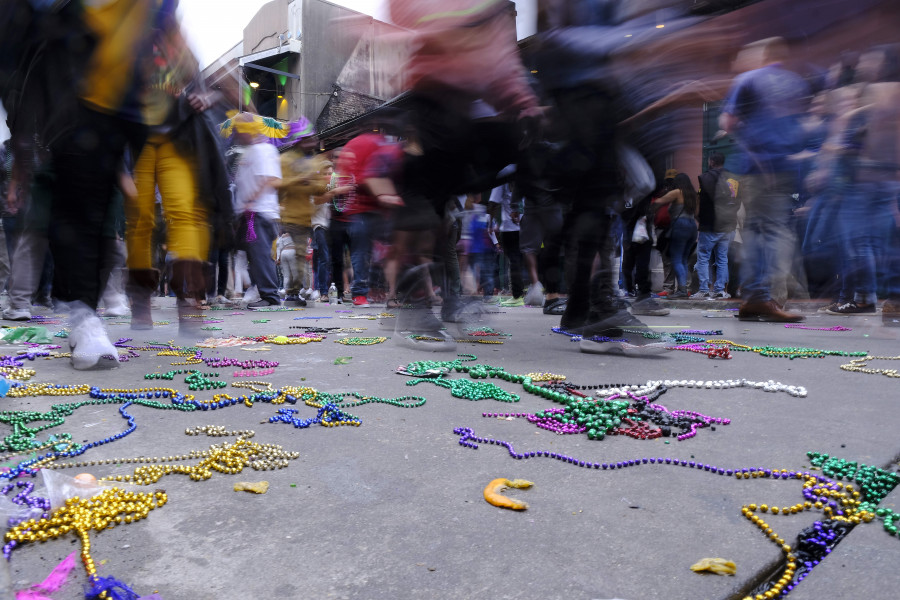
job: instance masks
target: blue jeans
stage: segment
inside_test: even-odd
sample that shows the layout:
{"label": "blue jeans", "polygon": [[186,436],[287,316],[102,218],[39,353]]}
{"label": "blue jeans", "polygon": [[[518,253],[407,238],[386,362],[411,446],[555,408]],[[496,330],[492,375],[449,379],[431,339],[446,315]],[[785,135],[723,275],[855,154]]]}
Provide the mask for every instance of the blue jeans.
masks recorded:
{"label": "blue jeans", "polygon": [[687,266],[693,246],[697,236],[697,224],[693,217],[680,216],[671,225],[669,249],[669,254],[675,274],[677,289],[686,291],[687,285]]}
{"label": "blue jeans", "polygon": [[891,203],[895,202],[896,184],[888,182],[857,182],[852,185],[846,201],[841,204],[840,219],[845,260],[843,272],[846,278],[844,286],[848,299],[852,298],[856,303],[873,304],[877,299],[877,279],[878,265],[889,245],[891,231],[894,227]]}
{"label": "blue jeans", "polygon": [[371,221],[374,216],[364,213],[357,213],[348,217],[348,221],[342,221],[332,220],[331,225],[331,242],[332,276],[340,295],[343,293],[343,279],[342,274],[344,250],[345,245],[349,247],[353,278],[350,288],[351,296],[366,296],[368,292],[368,278],[371,255],[372,240],[371,235]]}
{"label": "blue jeans", "polygon": [[238,232],[239,246],[247,253],[249,271],[252,282],[256,285],[261,299],[273,304],[280,304],[277,283],[277,270],[271,254],[272,245],[278,234],[275,222],[262,217],[259,213],[253,215],[253,222],[256,238],[252,241],[247,241],[247,213],[241,217]]}
{"label": "blue jeans", "polygon": [[728,253],[730,244],[736,232],[720,233],[700,231],[698,239],[697,258],[695,269],[698,275],[699,291],[704,292],[709,292],[709,266],[710,258],[714,253],[714,263],[716,267],[716,280],[713,292],[723,292],[728,282]]}
{"label": "blue jeans", "polygon": [[322,296],[327,296],[328,288],[330,281],[330,264],[328,230],[324,227],[316,227],[313,232],[314,248],[314,264],[315,286]]}

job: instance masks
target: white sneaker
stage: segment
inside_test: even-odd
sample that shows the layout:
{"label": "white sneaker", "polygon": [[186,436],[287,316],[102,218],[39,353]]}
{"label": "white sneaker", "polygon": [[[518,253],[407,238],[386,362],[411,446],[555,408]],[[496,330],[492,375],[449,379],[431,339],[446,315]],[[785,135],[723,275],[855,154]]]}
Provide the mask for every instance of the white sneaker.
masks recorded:
{"label": "white sneaker", "polygon": [[104,316],[117,317],[122,317],[128,315],[130,311],[128,304],[125,302],[118,302],[110,306],[107,306],[104,311]]}
{"label": "white sneaker", "polygon": [[256,286],[255,285],[245,291],[243,295],[242,302],[246,304],[255,303],[261,299]]}
{"label": "white sneaker", "polygon": [[30,320],[32,316],[30,311],[26,309],[15,309],[11,307],[4,310],[1,317],[5,320],[16,321],[26,321]]}
{"label": "white sneaker", "polygon": [[118,368],[118,351],[108,338],[104,324],[95,314],[83,315],[78,324],[72,328],[68,338],[72,356],[71,357],[73,367],[77,370],[85,370],[99,368]]}
{"label": "white sneaker", "polygon": [[530,306],[543,306],[544,300],[543,286],[538,281],[538,283],[530,285],[524,297],[524,304]]}

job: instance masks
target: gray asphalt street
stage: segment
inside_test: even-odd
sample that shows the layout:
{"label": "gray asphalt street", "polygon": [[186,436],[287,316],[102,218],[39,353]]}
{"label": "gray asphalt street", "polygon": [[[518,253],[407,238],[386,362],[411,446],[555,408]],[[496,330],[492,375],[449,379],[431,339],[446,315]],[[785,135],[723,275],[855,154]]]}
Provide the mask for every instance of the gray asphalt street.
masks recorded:
{"label": "gray asphalt street", "polygon": [[[804,502],[804,473],[820,474],[808,451],[897,472],[900,378],[842,370],[855,357],[838,355],[791,359],[750,350],[766,346],[867,353],[880,358],[867,361],[867,369],[895,369],[900,358],[900,328],[883,327],[879,317],[840,317],[816,313],[814,304],[792,306],[809,316],[801,328],[737,321],[731,304],[686,302],[666,317],[641,317],[660,332],[705,331],[698,336],[749,347],[726,360],[680,349],[645,358],[580,353],[578,344],[550,330],[559,321],[532,307],[500,309],[478,324],[504,336],[469,336],[459,344],[455,353],[431,353],[408,347],[375,316],[384,309],[326,305],[280,312],[208,311],[204,336],[274,336],[252,345],[201,348],[203,358],[278,361],[278,367],[185,365],[186,356],[160,355],[147,345],[176,337],[175,308],[157,310],[154,318],[171,321],[148,332],[131,332],[125,319],[109,319],[110,337],[133,338],[131,358],[112,372],[75,372],[64,358],[39,358],[24,365],[37,371],[29,383],[88,384],[106,389],[172,388],[206,404],[218,393],[237,397],[292,385],[292,395],[337,401],[359,426],[301,426],[318,415],[315,405],[245,401],[211,410],[172,410],[170,399],[158,398],[160,408],[115,402],[61,410],[59,424],[13,416],[13,411],[50,411],[52,405],[84,402],[88,395],[3,397],[3,433],[9,436],[14,421],[31,428],[38,441],[68,433],[80,445],[120,436],[67,462],[104,461],[55,471],[59,475],[131,476],[137,465],[125,459],[159,457],[153,464],[194,466],[202,459],[166,459],[236,443],[234,436],[185,435],[186,429],[207,426],[256,432],[249,441],[299,454],[282,468],[260,472],[244,465],[197,481],[175,471],[146,486],[125,486],[146,493],[164,489],[169,501],[138,521],[91,534],[90,552],[100,575],[116,577],[140,595],[175,600],[334,598],[366,599],[451,598],[682,600],[742,598],[784,567],[785,551],[741,513],[746,504],[788,507]],[[625,435],[560,434],[536,426],[523,416],[565,406],[526,390],[549,372],[578,387],[669,381],[668,389],[652,401],[669,412],[690,411],[721,420],[687,438],[636,439]],[[878,519],[856,526],[788,596],[793,599],[832,598],[895,599],[900,545]],[[16,590],[43,580],[66,555],[82,547],[70,532],[43,542],[23,543],[12,552],[9,575]],[[825,516],[815,507],[790,515],[755,512],[791,547],[800,532]],[[535,485],[503,494],[528,503],[527,511],[511,511],[485,502],[483,489],[496,478],[526,479]],[[422,381],[395,371],[416,361],[452,361],[467,353],[455,364],[470,371]],[[146,374],[193,369],[228,387],[190,391],[183,372],[170,379],[145,379]],[[735,575],[695,574],[690,566],[713,556],[735,562]],[[83,598],[84,569],[78,561],[66,587],[50,596],[55,600]],[[306,327],[343,328],[309,343],[279,344]],[[513,375],[531,375],[531,384],[515,377],[475,379],[473,365],[490,365]],[[742,380],[805,388],[806,394],[713,383]],[[491,382],[493,396],[516,402],[455,397]],[[235,482],[269,482],[264,495],[234,490]],[[342,340],[388,336],[374,345],[344,345]],[[897,510],[898,492],[892,493],[878,506]],[[284,408],[296,409],[282,421],[270,422]],[[762,471],[763,476],[735,476],[733,470]],[[252,380],[257,388],[232,387]],[[125,436],[130,417],[137,428]],[[581,389],[589,399],[598,389]]]}

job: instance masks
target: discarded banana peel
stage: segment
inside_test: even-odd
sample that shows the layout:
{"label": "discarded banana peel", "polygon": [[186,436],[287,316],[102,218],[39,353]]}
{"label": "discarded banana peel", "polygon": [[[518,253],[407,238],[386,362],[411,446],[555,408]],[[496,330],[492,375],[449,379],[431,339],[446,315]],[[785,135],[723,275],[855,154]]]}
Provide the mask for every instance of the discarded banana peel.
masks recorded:
{"label": "discarded banana peel", "polygon": [[499,478],[490,482],[484,490],[484,497],[487,502],[495,506],[517,510],[524,510],[528,507],[527,503],[509,498],[499,493],[508,488],[517,488],[519,489],[532,487],[533,483],[522,479],[509,480],[505,478]]}
{"label": "discarded banana peel", "polygon": [[721,558],[705,558],[690,567],[692,571],[698,572],[707,571],[720,575],[735,575],[736,571],[736,564],[732,561]]}

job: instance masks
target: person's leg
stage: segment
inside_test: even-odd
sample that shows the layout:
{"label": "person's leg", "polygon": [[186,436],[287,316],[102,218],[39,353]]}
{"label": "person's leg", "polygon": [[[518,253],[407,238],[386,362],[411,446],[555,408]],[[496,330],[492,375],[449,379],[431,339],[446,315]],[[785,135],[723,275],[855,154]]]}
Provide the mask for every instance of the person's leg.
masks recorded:
{"label": "person's leg", "polygon": [[49,236],[55,264],[53,293],[56,299],[68,304],[72,327],[69,338],[73,366],[80,370],[99,366],[118,367],[118,354],[106,335],[104,325],[95,315],[100,292],[100,259],[105,242],[102,235],[116,182],[119,167],[126,145],[138,148],[143,143],[144,127],[81,108],[76,127],[53,148],[53,166],[56,174]]}
{"label": "person's leg", "polygon": [[356,298],[361,296],[365,298],[369,290],[368,286],[372,244],[371,219],[370,215],[363,213],[352,216],[348,230],[350,241],[351,264],[353,268],[353,280],[351,284],[351,297]]}
{"label": "person's leg", "polygon": [[719,294],[725,292],[729,279],[729,263],[728,259],[730,246],[734,236],[734,232],[719,234],[719,238],[714,247],[714,252],[716,268],[716,280],[714,286],[714,293]]}
{"label": "person's leg", "polygon": [[23,224],[18,216],[6,216],[2,218],[2,228],[4,232],[4,242],[3,251],[7,257],[7,264],[13,258],[17,244],[17,239],[23,227]]}
{"label": "person's leg", "polygon": [[274,261],[271,257],[272,244],[277,236],[277,229],[275,223],[257,214],[253,214],[255,235],[256,239],[246,244],[246,249],[251,279],[256,284],[260,299],[272,305],[280,305],[277,284],[277,277]]}
{"label": "person's leg", "polygon": [[479,283],[482,289],[483,298],[493,298],[495,287],[495,272],[497,255],[493,248],[488,248],[478,256],[477,260],[479,267]]}
{"label": "person's leg", "polygon": [[13,256],[12,267],[8,285],[9,306],[4,313],[4,318],[11,320],[28,320],[31,315],[31,299],[36,289],[40,275],[40,269],[49,246],[47,237],[35,231],[26,230],[18,236],[18,243]]}
{"label": "person's leg", "polygon": [[631,245],[634,263],[635,273],[635,280],[637,288],[637,298],[650,297],[651,291],[650,263],[652,248],[652,243],[648,241],[644,243]]}
{"label": "person's leg", "polygon": [[206,203],[199,200],[196,178],[196,166],[194,160],[178,152],[174,143],[167,139],[158,146],[156,170],[157,174],[157,183],[162,199],[162,205],[167,224],[168,249],[177,260],[204,262],[208,259],[210,240],[209,212]]}
{"label": "person's leg", "polygon": [[153,259],[152,237],[156,224],[156,184],[158,145],[158,139],[151,139],[144,146],[134,166],[133,175],[137,192],[136,197],[125,197],[124,208],[126,223],[126,264],[128,268],[128,276],[126,291],[131,302],[131,328],[135,330],[146,330],[152,328],[151,296],[160,284],[160,272],[154,268]]}
{"label": "person's leg", "polygon": [[330,281],[331,266],[329,242],[329,230],[324,227],[319,227],[314,230],[316,248],[314,258],[316,262],[315,284],[317,289],[322,297],[327,296],[328,288]]}
{"label": "person's leg", "polygon": [[230,267],[232,256],[231,248],[219,247],[217,260],[218,268],[216,293],[218,298],[227,298],[229,275],[231,267]]}
{"label": "person's leg", "polygon": [[92,310],[96,308],[100,292],[99,264],[104,245],[101,234],[115,187],[119,164],[127,144],[132,141],[139,142],[144,128],[84,109],[78,125],[72,133],[56,147],[53,157],[56,180],[54,190],[50,239],[56,267],[54,274],[54,296],[65,302],[80,302]]}
{"label": "person's leg", "polygon": [[688,229],[685,223],[686,219],[676,219],[671,228],[672,230],[670,235],[669,254],[676,281],[676,289],[674,293],[678,295],[683,295],[686,291],[686,273],[685,256],[689,242],[688,235]]}
{"label": "person's leg", "polygon": [[889,239],[890,229],[894,226],[890,206],[891,197],[888,186],[871,183],[859,184],[859,193],[852,199],[858,203],[853,210],[852,220],[855,231],[853,246],[851,250],[855,275],[854,303],[861,306],[874,308],[877,298],[877,282],[878,262],[884,253],[885,240]]}
{"label": "person's leg", "polygon": [[[714,248],[720,235],[713,232],[700,231],[698,236],[697,253],[697,259],[695,267],[698,279],[698,293],[707,293],[710,291],[709,280],[709,268],[710,258]],[[720,268],[717,263],[717,270]]]}
{"label": "person's leg", "polygon": [[544,290],[546,304],[554,301],[560,297],[561,285],[563,279],[560,267],[560,253],[564,245],[563,225],[564,219],[562,209],[559,204],[555,202],[551,205],[542,207],[541,214],[544,229],[543,240],[543,246],[538,254],[538,270]]}
{"label": "person's leg", "polygon": [[234,292],[235,296],[243,296],[246,290],[253,285],[250,277],[249,270],[248,259],[246,250],[238,250],[233,253],[234,285]]}
{"label": "person's leg", "polygon": [[0,291],[6,290],[11,271],[11,267],[10,260],[11,256],[8,250],[8,243],[4,226],[0,222],[0,251]]}
{"label": "person's leg", "polygon": [[126,232],[127,265],[129,269],[150,269],[154,268],[152,254],[152,237],[156,224],[156,200],[158,140],[152,139],[145,144],[135,163],[133,175],[137,192],[136,196],[126,198],[124,204]]}
{"label": "person's leg", "polygon": [[341,301],[344,289],[343,277],[344,265],[344,248],[347,241],[347,233],[348,223],[343,221],[332,220],[330,232],[330,242],[329,249],[331,261],[331,280],[337,290],[339,303]]}
{"label": "person's leg", "polygon": [[[886,299],[882,306],[882,321],[885,326],[900,326],[900,228],[895,223],[891,230],[887,248],[884,258],[885,262],[884,266],[885,270]],[[897,205],[898,200],[894,198],[892,210],[900,211],[900,206]]]}
{"label": "person's leg", "polygon": [[292,259],[294,263],[291,267],[291,272],[296,275],[291,281],[289,286],[287,279],[285,281],[285,293],[287,298],[292,299],[299,296],[300,289],[305,288],[307,279],[306,258],[308,242],[310,236],[312,232],[310,227],[293,223],[282,223],[282,229],[289,234],[294,244],[294,252]]}
{"label": "person's leg", "polygon": [[287,290],[297,287],[299,291],[299,284],[297,278],[298,274],[296,270],[296,258],[294,249],[284,249],[281,254],[279,268],[284,285],[286,297],[291,297]]}
{"label": "person's leg", "polygon": [[522,254],[520,250],[520,233],[516,231],[500,232],[501,245],[504,253],[508,260],[509,264],[511,290],[513,298],[521,298],[524,292],[524,283],[522,275]]}

